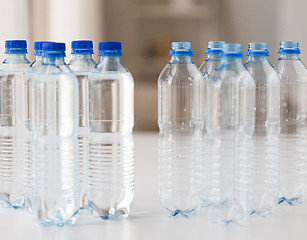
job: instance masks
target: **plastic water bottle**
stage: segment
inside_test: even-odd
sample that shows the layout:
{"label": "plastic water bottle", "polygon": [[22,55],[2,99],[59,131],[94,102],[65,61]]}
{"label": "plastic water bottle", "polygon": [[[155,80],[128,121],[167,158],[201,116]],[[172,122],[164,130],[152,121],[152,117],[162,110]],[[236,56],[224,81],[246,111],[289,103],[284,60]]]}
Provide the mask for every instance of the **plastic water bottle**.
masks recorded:
{"label": "plastic water bottle", "polygon": [[160,131],[159,140],[159,157],[160,179],[160,197],[162,205],[168,215],[173,216],[180,214],[186,217],[199,213],[201,202],[199,195],[200,181],[201,140],[204,123],[203,115],[204,89],[204,80],[202,74],[192,60],[193,51],[191,49],[191,43],[187,42],[173,42],[171,52],[170,50],[171,59],[160,74],[158,81],[158,123]]}
{"label": "plastic water bottle", "polygon": [[307,92],[307,72],[306,68],[301,61],[299,57],[300,51],[298,47],[298,42],[292,41],[281,41],[279,50],[280,56],[275,65],[275,68],[279,74],[281,79],[281,105],[280,109],[281,113],[280,155],[280,175],[281,179],[280,188],[280,196],[279,203],[285,202],[291,205],[304,202],[306,198],[307,184],[307,133],[307,106],[306,102]]}
{"label": "plastic water bottle", "polygon": [[219,66],[221,58],[220,57],[220,53],[222,52],[223,46],[224,46],[226,42],[224,41],[209,41],[207,51],[206,49],[207,58],[201,65],[199,69],[201,71],[205,78],[205,80],[207,80],[210,74]]}
{"label": "plastic water bottle", "polygon": [[35,104],[32,105],[34,115],[32,119],[33,127],[32,142],[33,146],[32,157],[32,212],[41,224],[62,226],[67,222],[73,223],[76,218],[80,204],[78,199],[80,199],[78,189],[79,181],[78,177],[79,169],[78,142],[78,81],[64,61],[65,53],[65,43],[43,43],[43,63],[39,68],[32,81],[32,87],[35,94],[33,100]]}
{"label": "plastic water bottle", "polygon": [[[212,72],[213,71],[219,66],[221,58],[220,59],[220,55],[222,52],[223,46],[224,46],[226,42],[224,41],[209,41],[207,51],[206,49],[207,58],[202,64],[200,67],[200,70],[204,77],[205,83],[205,93],[206,91],[206,83],[208,80],[208,78]],[[206,191],[207,193],[206,186],[206,175],[207,177],[206,170],[206,158],[209,156],[206,156],[206,152],[205,148],[207,144],[206,143],[206,129],[204,126],[204,132],[201,147],[202,160],[201,163],[201,183],[200,194],[202,202],[202,206],[206,208]],[[206,110],[204,105],[204,120],[206,117]],[[205,100],[205,95],[204,98]]]}
{"label": "plastic water bottle", "polygon": [[208,80],[206,92],[206,111],[207,109],[206,122],[207,134],[206,139],[207,143],[206,156],[208,156],[206,164],[207,170],[207,207],[209,218],[214,222],[227,224],[233,222],[242,223],[248,216],[250,212],[250,202],[253,198],[251,181],[252,175],[252,162],[250,152],[252,149],[252,137],[254,129],[255,113],[255,84],[253,79],[242,63],[242,48],[240,44],[225,44],[221,56],[221,62],[217,69],[213,71]]}
{"label": "plastic water bottle", "polygon": [[88,193],[88,153],[88,136],[89,132],[88,123],[88,78],[90,73],[95,66],[95,62],[92,58],[93,50],[93,41],[74,41],[71,43],[72,53],[72,58],[68,65],[77,77],[79,84],[79,125],[78,136],[79,146],[80,168],[80,208],[82,208],[88,204]]}
{"label": "plastic water bottle", "polygon": [[5,48],[6,58],[0,68],[0,151],[0,203],[5,207],[11,206],[18,209],[24,205],[23,170],[24,152],[24,88],[23,76],[30,63],[26,57],[27,49],[27,43],[23,40],[9,40],[5,42]]}
{"label": "plastic water bottle", "polygon": [[280,81],[279,77],[268,60],[269,53],[267,49],[269,44],[265,43],[249,43],[247,52],[248,60],[245,64],[245,66],[255,80],[256,88],[256,101],[255,124],[255,128],[253,140],[254,144],[253,186],[254,192],[254,199],[251,211],[251,214],[258,214],[264,216],[272,212],[275,205],[277,205],[279,196],[279,142],[280,120]]}
{"label": "plastic water bottle", "polygon": [[32,209],[32,194],[31,196],[32,190],[31,191],[32,184],[32,178],[31,174],[32,168],[32,156],[31,158],[32,146],[31,138],[32,130],[32,124],[31,117],[33,113],[32,105],[34,104],[33,99],[34,94],[32,86],[32,79],[38,68],[43,62],[42,51],[42,46],[44,42],[34,42],[34,52],[35,58],[34,62],[30,66],[30,67],[26,72],[24,78],[25,96],[24,100],[25,104],[25,147],[24,170],[24,195],[26,206],[31,213]]}
{"label": "plastic water bottle", "polygon": [[90,76],[89,81],[89,126],[90,130],[89,141],[89,205],[92,210],[92,215],[99,216],[103,219],[114,218],[125,218],[128,216],[134,195],[134,142],[132,132],[134,124],[134,83],[132,75],[121,61],[120,57],[122,54],[120,42],[100,42],[99,49],[100,60]]}

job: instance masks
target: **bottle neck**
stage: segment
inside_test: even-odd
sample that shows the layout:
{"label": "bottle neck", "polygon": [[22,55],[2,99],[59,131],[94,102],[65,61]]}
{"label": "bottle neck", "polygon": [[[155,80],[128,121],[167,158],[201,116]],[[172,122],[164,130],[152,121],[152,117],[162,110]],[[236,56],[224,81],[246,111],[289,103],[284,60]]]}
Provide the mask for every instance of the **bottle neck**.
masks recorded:
{"label": "bottle neck", "polygon": [[207,56],[207,60],[210,61],[220,61],[221,60],[219,52],[218,54],[208,54]]}
{"label": "bottle neck", "polygon": [[6,60],[5,58],[4,62],[9,63],[13,62],[22,63],[27,63],[30,61],[26,58],[26,54],[6,54]]}
{"label": "bottle neck", "polygon": [[92,59],[92,54],[72,54],[72,60],[78,60],[91,61]]}
{"label": "bottle neck", "polygon": [[299,54],[287,54],[281,53],[279,59],[280,60],[299,60]]}
{"label": "bottle neck", "polygon": [[188,64],[193,63],[190,55],[186,56],[188,55],[172,55],[171,58],[170,62],[168,63],[173,64]]}
{"label": "bottle neck", "polygon": [[239,65],[243,65],[242,60],[242,58],[237,57],[233,58],[232,56],[232,58],[228,57],[222,57],[221,59],[221,63],[224,64]]}
{"label": "bottle neck", "polygon": [[248,56],[248,61],[268,61],[268,57],[266,56]]}
{"label": "bottle neck", "polygon": [[44,57],[43,59],[43,63],[46,65],[60,65],[65,64],[64,59],[64,57]]}
{"label": "bottle neck", "polygon": [[109,63],[120,63],[121,59],[120,61],[120,56],[100,56],[100,63],[106,63],[104,64]]}

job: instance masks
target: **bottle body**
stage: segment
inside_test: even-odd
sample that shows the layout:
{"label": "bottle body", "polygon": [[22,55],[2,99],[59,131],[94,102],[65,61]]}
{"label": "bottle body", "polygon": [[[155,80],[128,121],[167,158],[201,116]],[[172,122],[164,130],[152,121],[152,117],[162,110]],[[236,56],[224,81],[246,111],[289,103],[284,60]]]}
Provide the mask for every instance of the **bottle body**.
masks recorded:
{"label": "bottle body", "polygon": [[39,69],[32,81],[34,108],[32,119],[33,125],[32,142],[33,146],[32,150],[32,194],[33,198],[32,205],[32,212],[41,224],[62,226],[67,222],[74,223],[79,209],[79,194],[78,183],[79,164],[77,134],[78,128],[78,83],[76,78],[68,68],[62,60],[63,63],[61,68],[55,65],[54,58],[45,58],[44,63]]}
{"label": "bottle body", "polygon": [[251,214],[256,214],[265,216],[273,211],[273,207],[277,205],[279,196],[279,142],[280,120],[280,108],[278,107],[280,102],[280,80],[276,72],[268,61],[266,56],[250,56],[249,59],[245,65],[251,74],[255,81],[256,87],[256,100],[255,123],[255,129],[253,137],[254,145],[253,174],[253,185],[254,199],[251,211]]}
{"label": "bottle body", "polygon": [[24,150],[24,131],[23,127],[24,117],[24,88],[23,77],[24,73],[29,66],[30,65],[24,54],[8,54],[6,60],[2,63],[0,75],[1,97],[1,102],[0,115],[1,119],[0,132],[1,171],[0,178],[0,201],[2,205],[6,207],[10,206],[18,209],[24,205],[23,172]]}
{"label": "bottle body", "polygon": [[92,69],[95,67],[95,63],[90,55],[80,54],[81,55],[75,54],[72,59],[68,65],[78,79],[79,91],[78,89],[79,103],[79,124],[78,135],[80,167],[79,176],[80,184],[79,182],[80,202],[80,209],[88,205],[88,170],[89,138],[88,140],[89,132],[89,120],[88,116],[89,112],[89,105],[88,101],[89,97],[88,90],[88,78]]}
{"label": "bottle body", "polygon": [[306,117],[307,108],[305,103],[305,99],[307,95],[306,84],[307,80],[307,71],[305,67],[298,57],[298,54],[281,54],[281,55],[275,66],[276,69],[281,79],[281,100],[280,104],[281,108],[281,122],[280,145],[280,194],[279,203],[285,202],[291,205],[304,202],[306,198],[307,185],[307,173],[306,169],[307,165],[307,153],[306,147],[307,141],[306,134],[307,126]]}
{"label": "bottle body", "polygon": [[103,219],[114,218],[126,218],[129,214],[134,195],[134,145],[132,132],[134,124],[134,82],[132,76],[122,63],[119,57],[106,57],[101,57],[101,60],[91,74],[89,80],[89,94],[90,98],[89,107],[89,126],[90,130],[89,137],[89,205],[92,210],[93,215],[99,216]]}
{"label": "bottle body", "polygon": [[158,122],[160,131],[159,138],[159,180],[160,178],[159,188],[161,203],[167,214],[173,216],[180,214],[186,217],[199,213],[201,203],[199,195],[200,187],[200,174],[202,133],[204,122],[203,120],[204,82],[202,75],[193,62],[190,57],[178,56],[173,56],[170,62],[164,69],[159,77],[158,84],[158,93],[159,107],[158,111],[159,115]]}
{"label": "bottle body", "polygon": [[[252,142],[251,137],[254,130],[255,112],[255,84],[253,79],[243,65],[241,59],[241,54],[235,52],[235,57],[231,57],[225,56],[220,65],[210,76],[207,83],[207,96],[206,107],[207,111],[206,120],[207,133],[206,137],[207,141],[206,155],[207,177],[207,206],[209,218],[214,222],[221,223],[242,222],[246,220],[249,214],[250,208],[250,202],[253,198],[251,187],[252,162],[250,153],[252,148]],[[230,44],[229,48],[233,47],[237,48],[238,44]]]}

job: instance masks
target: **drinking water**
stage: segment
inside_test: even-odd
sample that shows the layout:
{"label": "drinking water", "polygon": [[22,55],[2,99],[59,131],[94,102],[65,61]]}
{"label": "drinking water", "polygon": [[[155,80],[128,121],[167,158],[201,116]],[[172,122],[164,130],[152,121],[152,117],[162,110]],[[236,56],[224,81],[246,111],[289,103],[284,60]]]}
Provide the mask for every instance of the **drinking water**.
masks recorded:
{"label": "drinking water", "polygon": [[273,211],[274,206],[277,205],[279,196],[279,142],[280,120],[280,79],[272,66],[268,60],[269,53],[267,49],[269,45],[266,43],[249,43],[247,53],[248,59],[245,66],[255,80],[256,88],[256,101],[255,124],[255,129],[253,139],[254,143],[253,176],[253,188],[254,196],[251,213],[265,216]]}
{"label": "drinking water", "polygon": [[253,198],[251,182],[252,175],[252,163],[250,154],[252,147],[252,143],[251,139],[254,130],[255,112],[255,84],[253,79],[242,63],[242,48],[240,44],[225,44],[221,56],[221,62],[217,69],[211,74],[207,82],[206,95],[206,129],[207,133],[206,138],[207,143],[206,152],[207,159],[206,163],[207,171],[207,210],[209,218],[214,222],[227,224],[233,222],[241,223],[247,219],[250,209],[250,203]]}
{"label": "drinking water", "polygon": [[27,44],[25,40],[9,40],[5,42],[5,48],[6,58],[0,68],[0,151],[0,203],[5,207],[21,208],[24,204],[23,174],[24,148],[24,113],[25,109],[24,96],[24,87],[23,76],[30,63],[26,57],[27,49]]}
{"label": "drinking water", "polygon": [[298,47],[298,42],[292,41],[281,41],[279,50],[280,56],[275,65],[275,68],[281,79],[281,110],[281,116],[280,153],[280,193],[279,204],[284,202],[290,205],[294,205],[305,201],[307,192],[307,134],[307,106],[306,102],[307,92],[307,72],[306,68],[299,58],[300,50]]}
{"label": "drinking water", "polygon": [[158,122],[160,131],[159,140],[160,197],[162,205],[168,215],[172,216],[181,215],[187,217],[199,213],[201,202],[199,195],[200,181],[201,144],[204,122],[203,104],[204,100],[204,80],[202,74],[191,59],[193,53],[191,49],[191,43],[187,42],[172,42],[172,49],[170,53],[171,59],[160,74],[158,81]]}
{"label": "drinking water", "polygon": [[88,189],[88,144],[89,146],[88,137],[89,132],[88,123],[88,78],[91,71],[95,68],[95,63],[92,58],[93,50],[93,41],[86,41],[74,41],[71,43],[72,53],[72,58],[68,65],[77,77],[79,85],[79,123],[78,138],[79,146],[80,168],[80,208],[82,208],[88,204],[88,193],[87,195]]}
{"label": "drinking water", "polygon": [[128,216],[134,195],[134,142],[132,132],[134,124],[134,82],[131,74],[122,62],[120,58],[122,54],[120,42],[100,42],[99,49],[100,61],[95,68],[89,78],[89,127],[90,131],[89,140],[89,205],[92,210],[93,215],[99,216],[103,219],[114,218],[125,218]]}
{"label": "drinking water", "polygon": [[32,108],[33,108],[33,113],[31,117],[33,126],[32,135],[32,191],[32,213],[42,225],[52,225],[63,226],[66,222],[73,223],[76,219],[80,204],[79,203],[80,196],[78,187],[79,183],[78,175],[79,171],[78,142],[77,143],[78,131],[78,81],[64,61],[65,53],[65,43],[43,43],[43,64],[40,65],[32,79],[32,91],[34,92]]}

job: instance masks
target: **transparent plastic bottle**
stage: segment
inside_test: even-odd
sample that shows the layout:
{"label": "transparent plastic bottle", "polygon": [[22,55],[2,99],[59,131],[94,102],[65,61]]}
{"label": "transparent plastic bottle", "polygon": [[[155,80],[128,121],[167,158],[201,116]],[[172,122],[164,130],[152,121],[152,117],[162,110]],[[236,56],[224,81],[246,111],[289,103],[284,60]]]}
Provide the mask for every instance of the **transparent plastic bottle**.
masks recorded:
{"label": "transparent plastic bottle", "polygon": [[5,207],[21,208],[24,204],[23,172],[24,150],[24,87],[23,76],[30,63],[26,57],[27,49],[27,44],[25,40],[9,40],[5,42],[5,48],[6,58],[0,68],[0,203]]}
{"label": "transparent plastic bottle", "polygon": [[307,114],[307,106],[306,102],[307,92],[307,72],[306,68],[299,58],[300,50],[298,47],[298,42],[292,41],[281,41],[279,50],[280,56],[275,65],[275,68],[279,75],[281,80],[281,101],[280,105],[281,117],[280,150],[280,196],[279,203],[285,202],[291,205],[304,202],[306,198],[307,184]]}
{"label": "transparent plastic bottle", "polygon": [[88,205],[88,153],[89,155],[88,148],[89,143],[88,140],[89,129],[88,124],[89,119],[88,118],[88,78],[91,72],[94,68],[96,64],[92,58],[93,50],[93,42],[91,41],[81,40],[83,41],[74,41],[71,43],[72,53],[72,58],[68,65],[77,77],[79,85],[79,123],[78,138],[79,146],[80,168],[80,186],[79,184],[80,192],[80,209]]}
{"label": "transparent plastic bottle", "polygon": [[32,79],[38,67],[43,63],[42,50],[42,44],[45,42],[34,42],[34,51],[35,59],[26,72],[24,78],[24,82],[25,96],[24,100],[25,112],[25,148],[24,171],[24,192],[25,204],[30,213],[32,210],[32,202],[31,204],[32,198],[31,194],[32,178],[31,172],[32,170],[32,159],[31,155],[32,149],[32,144],[31,140],[32,128],[31,116],[33,111],[32,104],[34,104],[32,97],[34,94],[32,86]]}
{"label": "transparent plastic bottle", "polygon": [[208,47],[206,51],[207,56],[206,60],[202,63],[199,69],[204,76],[205,78],[205,80],[207,80],[211,73],[219,66],[221,58],[220,57],[223,47],[224,46],[226,42],[224,41],[209,41],[208,43]]}
{"label": "transparent plastic bottle", "polygon": [[134,195],[134,142],[132,132],[134,124],[134,83],[132,75],[121,61],[120,57],[122,54],[120,42],[100,42],[99,49],[100,60],[95,68],[89,78],[89,126],[90,130],[89,141],[89,206],[92,210],[92,215],[99,216],[103,219],[114,218],[125,218],[128,216]]}
{"label": "transparent plastic bottle", "polygon": [[203,115],[204,89],[204,80],[202,74],[192,60],[193,51],[191,49],[191,43],[187,42],[173,42],[171,52],[170,50],[171,59],[160,74],[158,81],[158,123],[160,131],[159,138],[160,199],[163,207],[168,215],[173,216],[180,214],[186,217],[199,213],[201,202],[199,195],[200,181],[201,141],[204,123]]}
{"label": "transparent plastic bottle", "polygon": [[253,77],[256,85],[256,101],[255,124],[255,129],[253,138],[254,144],[253,183],[254,199],[251,211],[251,214],[257,214],[263,216],[265,216],[273,211],[274,206],[278,204],[279,192],[279,142],[280,120],[280,80],[278,75],[268,60],[269,53],[267,49],[269,45],[266,43],[249,43],[247,53],[248,59],[245,66]]}
{"label": "transparent plastic bottle", "polygon": [[[226,42],[224,41],[209,41],[207,51],[206,49],[207,58],[202,64],[200,67],[200,70],[204,77],[205,88],[204,92],[206,92],[206,83],[211,73],[219,66],[221,58],[220,59],[220,55],[222,52],[223,46],[224,46]],[[205,156],[206,152],[205,147],[206,149],[206,129],[204,126],[203,140],[202,138],[201,151],[202,156],[201,159],[202,159],[201,164],[201,183],[200,194],[202,202],[202,206],[206,208],[206,175],[207,177],[206,170],[206,158],[209,156]],[[204,107],[204,120],[206,117],[206,113],[205,104]],[[204,96],[205,100],[206,96]]]}
{"label": "transparent plastic bottle", "polygon": [[225,44],[221,56],[221,62],[217,69],[211,74],[207,82],[206,97],[206,108],[207,112],[206,119],[207,141],[206,156],[208,156],[206,163],[207,171],[207,209],[209,217],[213,222],[227,224],[233,222],[241,223],[246,220],[250,212],[250,203],[253,198],[252,191],[252,162],[250,153],[252,149],[252,137],[254,129],[255,113],[255,84],[253,79],[242,63],[242,48],[240,44]]}
{"label": "transparent plastic bottle", "polygon": [[66,222],[73,223],[76,219],[79,208],[79,194],[78,190],[79,181],[78,177],[79,169],[78,143],[77,139],[78,135],[78,81],[64,61],[65,53],[65,43],[43,43],[43,64],[38,68],[32,81],[32,87],[35,94],[33,97],[33,116],[31,116],[33,127],[32,142],[33,146],[32,157],[32,213],[42,225],[52,225],[63,226]]}

